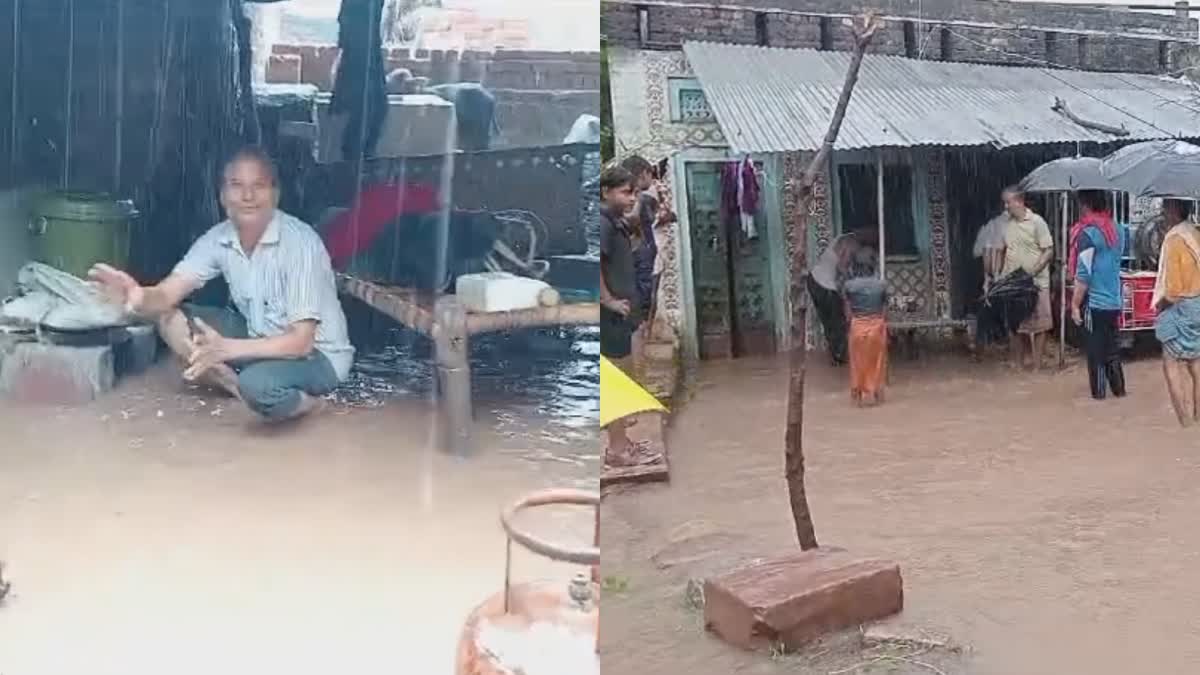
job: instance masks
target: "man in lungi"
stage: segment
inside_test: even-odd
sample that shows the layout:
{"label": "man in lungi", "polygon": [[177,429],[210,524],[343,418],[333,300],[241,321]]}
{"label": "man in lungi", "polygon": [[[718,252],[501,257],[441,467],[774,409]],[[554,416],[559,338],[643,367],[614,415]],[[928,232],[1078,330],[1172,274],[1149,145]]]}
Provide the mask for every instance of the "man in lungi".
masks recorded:
{"label": "man in lungi", "polygon": [[1153,302],[1158,312],[1155,331],[1162,346],[1164,374],[1170,398],[1181,427],[1191,427],[1200,421],[1200,234],[1191,219],[1192,202],[1167,198],[1162,205],[1164,218],[1169,228],[1162,245]]}

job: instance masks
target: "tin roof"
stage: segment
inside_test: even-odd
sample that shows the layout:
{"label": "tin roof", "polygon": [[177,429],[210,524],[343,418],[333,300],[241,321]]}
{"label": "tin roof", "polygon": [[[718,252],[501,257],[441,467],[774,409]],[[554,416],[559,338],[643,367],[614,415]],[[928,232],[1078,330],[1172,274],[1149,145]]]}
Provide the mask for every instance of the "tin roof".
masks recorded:
{"label": "tin roof", "polygon": [[[1200,92],[1185,82],[1157,76],[943,62],[866,54],[835,148],[843,150],[882,147],[1014,145],[1068,142],[1105,142],[1200,136]],[[683,49],[726,138],[735,151],[763,153],[818,149],[824,137],[850,62],[851,53],[696,42],[687,42]],[[1053,109],[1056,97],[1064,100],[1076,118],[1113,127],[1124,127],[1130,134],[1121,136],[1085,127]]]}

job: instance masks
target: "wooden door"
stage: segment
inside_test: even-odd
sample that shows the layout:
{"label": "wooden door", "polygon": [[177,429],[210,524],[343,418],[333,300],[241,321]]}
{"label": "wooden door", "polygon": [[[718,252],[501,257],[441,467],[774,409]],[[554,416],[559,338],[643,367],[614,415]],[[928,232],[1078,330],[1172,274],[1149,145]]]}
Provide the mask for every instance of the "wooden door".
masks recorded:
{"label": "wooden door", "polygon": [[730,275],[728,261],[728,239],[720,214],[721,192],[720,165],[715,163],[687,163],[686,168],[688,211],[692,256],[692,269],[700,355],[701,359],[726,358],[733,356]]}
{"label": "wooden door", "polygon": [[747,238],[738,225],[724,223],[721,214],[721,163],[688,163],[686,172],[692,261],[700,355],[704,359],[774,353],[776,345],[766,230],[768,223],[761,210],[755,221],[757,237]]}

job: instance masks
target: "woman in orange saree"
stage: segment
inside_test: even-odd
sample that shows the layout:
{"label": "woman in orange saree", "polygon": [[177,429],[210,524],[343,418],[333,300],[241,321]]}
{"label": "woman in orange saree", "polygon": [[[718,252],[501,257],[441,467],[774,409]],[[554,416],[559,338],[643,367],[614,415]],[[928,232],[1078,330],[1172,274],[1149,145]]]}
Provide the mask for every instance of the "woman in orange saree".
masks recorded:
{"label": "woman in orange saree", "polygon": [[842,291],[847,315],[850,319],[848,342],[851,398],[858,406],[883,403],[887,378],[888,356],[888,333],[886,317],[886,283],[877,276],[877,256],[873,249],[863,247],[855,255],[849,267],[848,279],[843,283]]}

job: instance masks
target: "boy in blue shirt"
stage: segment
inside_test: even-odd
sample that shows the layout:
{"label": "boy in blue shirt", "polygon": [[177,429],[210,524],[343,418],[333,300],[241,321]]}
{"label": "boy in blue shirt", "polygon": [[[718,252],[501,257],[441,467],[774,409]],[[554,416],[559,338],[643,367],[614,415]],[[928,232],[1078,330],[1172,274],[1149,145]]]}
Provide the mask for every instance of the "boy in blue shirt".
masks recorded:
{"label": "boy in blue shirt", "polygon": [[1074,269],[1075,281],[1070,314],[1076,324],[1084,327],[1089,381],[1092,398],[1103,400],[1109,389],[1119,398],[1126,394],[1125,381],[1118,344],[1118,324],[1122,308],[1121,259],[1126,246],[1127,231],[1116,225],[1107,206],[1105,193],[1097,191],[1084,191],[1077,195],[1082,215],[1071,231],[1069,269]]}

